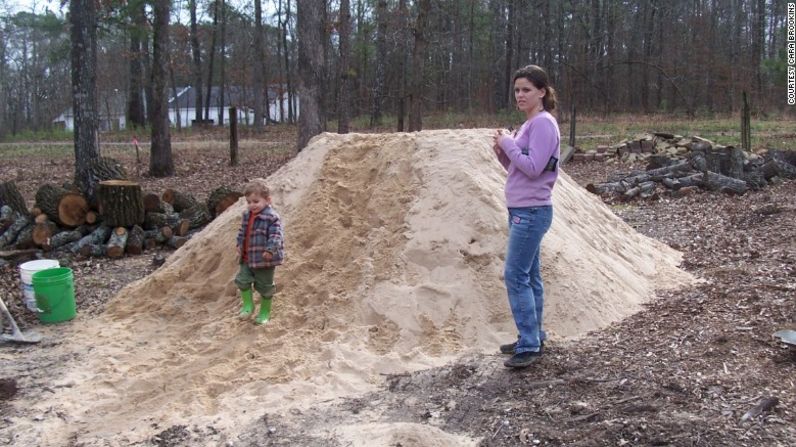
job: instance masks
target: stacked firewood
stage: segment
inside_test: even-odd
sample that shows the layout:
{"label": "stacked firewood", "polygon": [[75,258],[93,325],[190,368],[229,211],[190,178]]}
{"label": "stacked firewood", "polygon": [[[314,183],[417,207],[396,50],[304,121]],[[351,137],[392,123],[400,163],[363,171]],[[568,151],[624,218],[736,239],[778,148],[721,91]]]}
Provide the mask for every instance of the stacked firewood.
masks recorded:
{"label": "stacked firewood", "polygon": [[759,189],[778,179],[796,179],[796,152],[790,151],[769,150],[761,154],[751,154],[732,146],[719,146],[703,138],[692,137],[682,146],[669,146],[657,153],[650,153],[647,157],[648,164],[645,170],[618,173],[611,176],[606,182],[587,184],[587,190],[604,197],[625,200],[636,198],[650,199],[665,195],[680,197],[701,189],[742,195],[750,189]]}
{"label": "stacked firewood", "polygon": [[227,187],[220,187],[213,191],[206,202],[197,201],[192,195],[169,189],[160,194],[144,193],[138,183],[122,179],[98,180],[93,201],[85,198],[77,187],[70,184],[62,185],[44,184],[37,190],[34,208],[28,210],[22,197],[13,181],[0,184],[0,250],[31,250],[60,251],[82,257],[94,256],[121,257],[126,253],[134,255],[161,246],[179,248],[195,233],[236,201],[242,194]]}

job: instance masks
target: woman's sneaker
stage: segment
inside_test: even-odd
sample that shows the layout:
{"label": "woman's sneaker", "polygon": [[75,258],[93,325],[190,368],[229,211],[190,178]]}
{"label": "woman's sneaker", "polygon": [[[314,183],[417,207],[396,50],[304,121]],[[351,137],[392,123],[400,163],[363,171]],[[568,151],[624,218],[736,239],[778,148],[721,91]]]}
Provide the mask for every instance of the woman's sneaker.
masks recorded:
{"label": "woman's sneaker", "polygon": [[526,352],[515,354],[510,358],[504,361],[504,366],[510,368],[524,368],[529,366],[540,358],[541,354],[541,351],[537,352]]}
{"label": "woman's sneaker", "polygon": [[[516,346],[518,342],[516,340],[515,342],[507,344],[501,345],[500,348],[500,352],[503,354],[508,354],[513,355],[515,352]],[[540,341],[540,346],[538,354],[541,354],[544,348],[544,340]]]}

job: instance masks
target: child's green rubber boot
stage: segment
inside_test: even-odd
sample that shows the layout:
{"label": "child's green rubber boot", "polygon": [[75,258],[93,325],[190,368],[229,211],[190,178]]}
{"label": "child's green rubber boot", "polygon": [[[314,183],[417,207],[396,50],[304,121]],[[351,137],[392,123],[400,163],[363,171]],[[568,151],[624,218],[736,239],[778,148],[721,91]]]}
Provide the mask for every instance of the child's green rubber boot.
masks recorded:
{"label": "child's green rubber boot", "polygon": [[272,300],[271,298],[262,298],[259,313],[255,319],[255,323],[259,325],[266,323],[270,319],[270,315]]}
{"label": "child's green rubber boot", "polygon": [[246,290],[241,290],[241,294],[243,305],[242,303],[242,308],[239,315],[242,317],[247,317],[252,314],[254,309],[253,296],[253,292],[251,288]]}

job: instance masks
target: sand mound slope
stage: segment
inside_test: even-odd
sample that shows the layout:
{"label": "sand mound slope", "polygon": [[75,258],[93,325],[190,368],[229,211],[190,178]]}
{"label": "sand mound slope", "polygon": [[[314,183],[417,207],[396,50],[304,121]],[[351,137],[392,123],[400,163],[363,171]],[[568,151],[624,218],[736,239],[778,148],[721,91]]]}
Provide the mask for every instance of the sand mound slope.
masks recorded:
{"label": "sand mound slope", "polygon": [[[320,135],[294,160],[267,180],[274,190],[274,204],[285,221],[287,263],[277,270],[278,295],[275,300],[272,322],[262,328],[237,318],[238,298],[232,280],[236,272],[235,239],[244,205],[241,201],[209,225],[150,276],[125,288],[114,300],[108,312],[79,336],[94,347],[93,362],[73,375],[81,385],[66,391],[62,399],[89,402],[93,410],[74,421],[90,434],[107,435],[107,426],[122,433],[135,427],[142,436],[146,422],[173,423],[208,415],[216,426],[234,426],[233,419],[279,405],[361,391],[381,380],[380,375],[442,364],[467,349],[492,352],[498,343],[515,336],[501,276],[506,234],[506,218],[502,189],[504,174],[492,155],[490,130],[440,131],[405,134],[365,135]],[[555,191],[555,219],[543,247],[547,330],[556,338],[579,336],[634,312],[662,286],[679,286],[692,280],[676,267],[681,256],[665,245],[640,235],[617,218],[597,199],[563,175]]]}

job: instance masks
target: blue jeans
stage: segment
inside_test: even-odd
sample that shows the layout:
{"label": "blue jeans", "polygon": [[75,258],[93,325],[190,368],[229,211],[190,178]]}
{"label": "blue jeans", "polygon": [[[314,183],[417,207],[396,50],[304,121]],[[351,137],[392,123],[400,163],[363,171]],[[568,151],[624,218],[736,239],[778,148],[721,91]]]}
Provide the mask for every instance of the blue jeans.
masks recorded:
{"label": "blue jeans", "polygon": [[542,329],[543,307],[543,285],[540,268],[540,250],[542,238],[551,225],[553,214],[552,206],[540,206],[524,208],[509,208],[509,235],[504,274],[509,302],[519,335],[515,353],[539,351],[541,342],[547,337]]}

